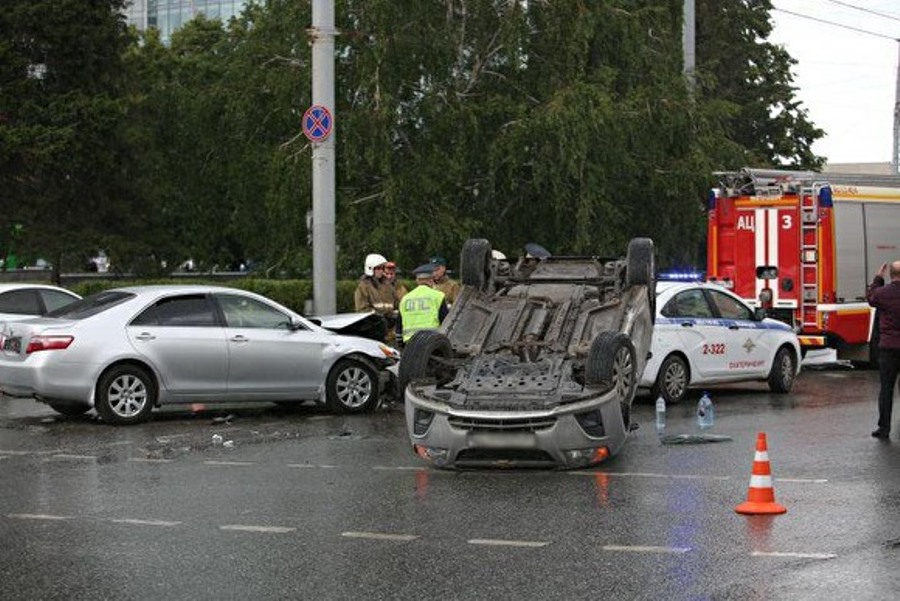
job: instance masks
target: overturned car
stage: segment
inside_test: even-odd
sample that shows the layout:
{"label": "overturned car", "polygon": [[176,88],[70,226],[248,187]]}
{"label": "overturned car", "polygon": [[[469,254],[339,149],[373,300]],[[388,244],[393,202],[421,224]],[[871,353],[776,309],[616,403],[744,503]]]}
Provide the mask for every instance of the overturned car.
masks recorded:
{"label": "overturned car", "polygon": [[438,467],[581,467],[598,463],[616,454],[624,444],[631,425],[631,406],[651,345],[654,315],[655,287],[653,242],[645,237],[630,240],[626,258],[554,256],[537,245],[528,245],[526,254],[515,260],[496,258],[487,239],[469,239],[463,246],[460,263],[461,293],[439,329],[416,332],[404,349],[399,366],[399,386],[404,397],[407,426],[414,453]]}

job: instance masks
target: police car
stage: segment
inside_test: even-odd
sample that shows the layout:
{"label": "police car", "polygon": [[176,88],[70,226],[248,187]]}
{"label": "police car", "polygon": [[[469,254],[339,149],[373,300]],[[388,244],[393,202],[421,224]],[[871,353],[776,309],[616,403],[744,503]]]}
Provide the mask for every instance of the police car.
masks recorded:
{"label": "police car", "polygon": [[718,383],[749,381],[767,381],[770,389],[777,393],[789,392],[800,369],[801,351],[797,335],[787,324],[764,316],[762,310],[752,308],[731,292],[716,284],[696,282],[661,282],[656,287],[656,319],[651,350],[652,355],[644,370],[640,386],[651,390],[653,397],[662,396],[668,403],[676,403],[684,399],[689,388]]}

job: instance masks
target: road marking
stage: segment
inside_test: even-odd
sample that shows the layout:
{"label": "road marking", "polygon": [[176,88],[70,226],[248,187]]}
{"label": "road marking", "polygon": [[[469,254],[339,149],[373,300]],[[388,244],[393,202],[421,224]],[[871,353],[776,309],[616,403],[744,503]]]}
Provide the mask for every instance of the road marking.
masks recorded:
{"label": "road marking", "polygon": [[323,464],[287,464],[287,467],[291,468],[302,469],[316,469],[320,468],[325,469],[330,469],[337,468],[337,465]]}
{"label": "road marking", "polygon": [[131,462],[154,463],[170,463],[175,460],[167,459],[143,458],[130,458],[127,460]]}
{"label": "road marking", "polygon": [[70,519],[70,516],[64,516],[45,514],[8,514],[7,517],[15,519],[47,520],[52,520],[57,521]]}
{"label": "road marking", "polygon": [[549,542],[537,541],[513,540],[487,539],[470,539],[466,542],[473,545],[496,546],[504,546],[526,548],[538,548],[543,547],[549,544]]}
{"label": "road marking", "polygon": [[416,471],[426,469],[424,466],[374,466],[370,469],[376,470],[387,471]]}
{"label": "road marking", "polygon": [[96,456],[89,455],[69,454],[56,454],[51,457],[51,459],[56,460],[96,460],[99,458]]}
{"label": "road marking", "polygon": [[832,559],[837,557],[837,554],[821,553],[807,553],[785,552],[765,552],[753,551],[750,556],[759,557],[775,557],[792,558],[815,559]]}
{"label": "road marking", "polygon": [[214,466],[252,466],[257,464],[254,462],[224,461],[215,461],[211,460],[209,461],[205,461],[204,464]]}
{"label": "road marking", "polygon": [[663,553],[680,554],[689,552],[692,549],[684,547],[641,546],[639,545],[634,546],[614,545],[604,545],[601,547],[603,550],[610,551],[635,552],[640,553]]}
{"label": "road marking", "polygon": [[131,441],[115,441],[117,442],[112,442],[107,445],[108,446],[125,446],[133,444],[133,442]]}
{"label": "road marking", "polygon": [[[599,475],[614,477],[626,477],[647,478],[670,479],[701,480],[727,481],[733,478],[729,476],[708,476],[702,475],[680,474],[649,473],[639,472],[615,472],[593,471],[572,471],[567,474],[579,476],[590,476],[595,477]],[[798,478],[773,478],[774,481],[788,483],[815,484],[828,483],[828,479]]]}
{"label": "road marking", "polygon": [[29,455],[34,452],[28,451],[22,451],[6,450],[0,449],[0,455],[5,455],[20,456]]}
{"label": "road marking", "polygon": [[411,541],[420,537],[418,535],[369,532],[349,531],[341,533],[341,537],[354,538],[359,538],[381,540],[403,541],[401,542]]}
{"label": "road marking", "polygon": [[710,480],[721,481],[726,481],[732,478],[728,476],[708,476],[702,475],[680,474],[647,473],[637,472],[615,472],[593,471],[573,471],[568,473],[572,475],[596,477],[598,475],[616,477],[632,477],[647,478],[670,479]]}
{"label": "road marking", "polygon": [[146,520],[122,518],[124,519],[111,519],[110,521],[114,523],[118,523],[138,525],[145,525],[167,527],[177,526],[183,523],[179,521]]}
{"label": "road marking", "polygon": [[287,527],[265,526],[243,525],[224,525],[219,526],[220,530],[269,533],[287,533],[295,531],[296,528]]}

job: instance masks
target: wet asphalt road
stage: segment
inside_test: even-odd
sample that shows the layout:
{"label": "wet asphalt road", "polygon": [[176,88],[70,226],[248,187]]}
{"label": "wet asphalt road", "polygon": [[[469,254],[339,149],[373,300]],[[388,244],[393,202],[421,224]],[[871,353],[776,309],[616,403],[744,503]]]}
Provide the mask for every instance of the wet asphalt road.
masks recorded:
{"label": "wet asphalt road", "polygon": [[[332,416],[310,407],[287,410],[273,406],[165,410],[137,427],[111,428],[92,419],[59,417],[46,407],[24,400],[0,399],[0,599],[896,599],[900,581],[900,439],[880,443],[869,436],[875,420],[876,372],[805,369],[790,395],[772,395],[761,383],[715,389],[716,433],[733,437],[729,443],[662,446],[654,430],[652,402],[642,397],[634,410],[641,425],[619,456],[594,469],[574,472],[524,471],[442,472],[424,466],[408,450],[401,411],[383,410],[367,416]],[[749,517],[736,514],[733,507],[745,500],[759,431],[766,432],[777,500],[789,509],[785,516]],[[694,402],[669,408],[667,433],[695,433]]]}

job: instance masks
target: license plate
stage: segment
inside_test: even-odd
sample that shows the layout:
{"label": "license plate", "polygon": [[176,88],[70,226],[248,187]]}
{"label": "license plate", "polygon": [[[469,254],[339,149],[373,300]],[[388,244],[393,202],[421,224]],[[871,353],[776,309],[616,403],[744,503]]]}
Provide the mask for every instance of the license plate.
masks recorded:
{"label": "license plate", "polygon": [[21,337],[9,337],[2,340],[2,350],[18,354],[21,350]]}
{"label": "license plate", "polygon": [[536,439],[533,433],[527,432],[510,432],[506,433],[484,432],[470,433],[469,443],[472,447],[495,448],[533,448],[536,444]]}

